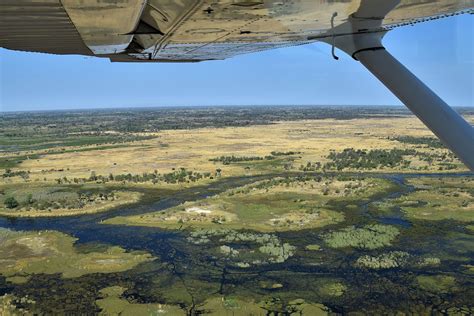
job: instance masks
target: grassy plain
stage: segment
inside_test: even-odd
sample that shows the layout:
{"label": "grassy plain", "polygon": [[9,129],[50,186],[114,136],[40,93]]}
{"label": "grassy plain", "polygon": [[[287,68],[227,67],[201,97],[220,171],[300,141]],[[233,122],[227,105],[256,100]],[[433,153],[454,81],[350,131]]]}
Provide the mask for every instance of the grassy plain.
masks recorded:
{"label": "grassy plain", "polygon": [[[117,315],[129,316],[140,315],[157,315],[182,316],[187,315],[186,311],[175,305],[171,305],[155,303],[143,304],[145,303],[132,303],[121,296],[126,289],[117,286],[101,289],[102,298],[96,301],[101,310],[100,315],[106,316]],[[269,301],[260,302],[246,301],[238,298],[230,297],[213,297],[200,304],[199,310],[210,316],[263,316],[268,314],[266,308],[273,308],[279,302]],[[300,299],[290,302],[296,312],[301,315],[316,316],[324,316],[328,315],[327,308],[320,304],[312,304]]]}
{"label": "grassy plain", "polygon": [[471,177],[460,177],[452,178],[446,177],[442,178],[432,177],[421,177],[407,180],[408,184],[413,185],[415,189],[413,192],[402,196],[396,199],[389,200],[378,206],[382,210],[386,210],[394,207],[398,207],[410,218],[424,220],[454,220],[468,223],[473,221],[474,211],[474,179]]}
{"label": "grassy plain", "polygon": [[[31,184],[17,183],[14,185],[4,185],[0,186],[0,215],[12,217],[49,217],[70,216],[97,213],[106,211],[121,206],[138,202],[143,194],[138,192],[130,191],[116,190],[95,185],[73,185],[65,186],[50,184],[40,184],[36,182]],[[13,198],[19,205],[15,207],[7,206],[7,200]]]}
{"label": "grassy plain", "polygon": [[[224,177],[285,172],[328,171],[361,172],[466,172],[465,167],[449,153],[415,117],[399,115],[365,118],[341,119],[329,118],[318,120],[274,121],[264,125],[238,126],[134,132],[113,131],[97,132],[94,126],[80,125],[80,131],[63,134],[66,127],[56,124],[49,124],[60,131],[48,140],[45,135],[29,138],[15,130],[9,131],[11,137],[2,137],[1,148],[5,149],[0,155],[0,166],[5,171],[0,183],[12,191],[23,191],[24,195],[35,194],[38,187],[48,188],[53,185],[86,184],[114,184],[123,187],[120,198],[100,205],[87,205],[77,210],[54,207],[54,212],[30,207],[28,212],[1,208],[0,214],[26,216],[55,216],[88,213],[106,210],[123,204],[137,201],[136,193],[124,193],[136,187],[157,188],[179,188],[205,184]],[[361,159],[367,156],[375,157],[371,165]],[[33,192],[26,192],[20,183],[27,183]],[[343,155],[345,148],[353,150],[351,154]],[[396,150],[403,156],[397,156]],[[353,158],[354,153],[360,158]]]}
{"label": "grassy plain", "polygon": [[[17,128],[5,124],[4,135],[0,135],[0,168],[4,170],[0,182],[3,191],[0,195],[0,214],[10,216],[56,216],[84,214],[108,210],[121,205],[138,201],[139,197],[133,188],[169,188],[174,189],[207,184],[219,179],[234,176],[269,174],[287,172],[427,172],[463,172],[467,169],[443,147],[417,119],[397,112],[397,115],[354,116],[348,119],[329,118],[291,121],[284,120],[257,121],[260,125],[247,125],[238,120],[237,126],[227,126],[211,115],[205,119],[219,127],[207,127],[199,122],[195,129],[174,129],[166,122],[168,129],[161,130],[151,127],[147,130],[131,131],[120,120],[116,121],[117,131],[111,130],[117,117],[107,117],[108,130],[99,123],[92,124],[74,117],[65,119],[74,121],[71,126],[61,125],[53,115],[48,124]],[[274,207],[277,201],[272,193],[247,196],[239,210],[235,209],[238,197],[228,198],[221,201],[221,205],[214,205],[215,212],[231,208],[230,212],[219,214],[229,222],[253,214],[250,208],[268,204],[275,216],[281,216],[281,209],[294,208],[295,204],[283,200],[325,198],[316,195],[308,197],[308,190],[301,187],[289,192],[277,191],[273,193],[279,196],[280,207]],[[116,187],[117,192],[115,200],[101,201],[97,199],[75,208],[67,203],[46,203],[46,208],[38,203],[23,203],[27,196],[38,196],[51,202],[56,198],[63,199],[68,194],[78,193],[84,185],[96,185],[105,188],[109,185]],[[321,210],[318,225],[331,222],[336,216],[328,210]],[[4,199],[12,197],[22,202],[18,207],[8,208]],[[61,187],[66,188],[62,195],[52,191]],[[274,217],[266,217],[257,220],[269,220]],[[298,222],[299,218],[287,219]],[[315,117],[311,111],[309,117]]]}
{"label": "grassy plain", "polygon": [[[33,229],[56,221],[69,229],[76,228],[95,245],[84,246],[69,235],[55,231],[24,231],[0,230],[0,290],[15,288],[0,299],[0,314],[27,313],[28,308],[41,314],[58,314],[100,312],[104,315],[166,314],[255,315],[326,315],[329,311],[365,314],[433,314],[433,302],[443,302],[437,311],[445,315],[448,307],[469,305],[472,300],[472,260],[474,216],[474,182],[471,177],[425,176],[415,174],[462,173],[468,171],[418,120],[399,109],[385,109],[368,114],[365,110],[257,109],[235,110],[171,110],[171,117],[150,111],[40,114],[7,117],[0,124],[0,216],[61,216],[86,214],[105,211],[130,203],[143,203],[132,216],[106,218],[104,226],[86,222],[90,218],[28,219],[15,221]],[[401,173],[415,173],[404,178],[414,189],[397,182]],[[242,178],[247,175],[266,175],[255,180]],[[162,205],[174,205],[175,198],[182,204],[162,210]],[[117,243],[122,246],[104,246],[101,241]],[[146,206],[156,201],[161,209]],[[128,251],[124,249],[144,249],[148,252]],[[238,187],[234,180],[248,183]],[[156,261],[149,252],[160,258]]]}
{"label": "grassy plain", "polygon": [[[314,118],[320,115],[322,119],[305,120],[294,111],[285,114],[299,119],[292,121],[264,110],[261,118],[250,114],[261,110],[229,110],[225,116],[234,119],[220,122],[221,112],[204,111],[203,122],[199,121],[200,115],[182,117],[186,124],[176,126],[150,113],[144,118],[140,112],[132,113],[130,123],[122,120],[123,112],[97,112],[105,120],[100,121],[87,112],[81,115],[54,114],[28,118],[21,116],[7,117],[0,133],[0,168],[4,170],[0,182],[0,214],[10,216],[55,216],[85,214],[103,211],[137,201],[139,197],[134,188],[164,188],[177,189],[210,183],[218,179],[235,176],[295,172],[443,172],[463,172],[467,169],[443,147],[415,117],[387,110],[365,115],[356,115],[357,111],[331,111],[303,109],[307,116]],[[101,186],[106,192],[108,184],[119,188],[114,200],[102,201],[98,198],[76,208],[70,203],[55,203],[53,196],[59,199],[79,199],[70,195],[89,184]],[[230,214],[241,213],[240,219],[251,217],[250,209],[265,199],[278,201],[281,209],[294,208],[294,204],[282,205],[284,198],[309,199],[302,187],[290,192],[274,192],[280,199],[265,194],[249,196],[245,207],[221,215],[232,222]],[[321,209],[318,226],[334,217],[334,213]],[[223,200],[220,208],[232,208],[238,201],[236,197]],[[30,195],[42,196],[35,200],[47,199],[49,203],[23,203]],[[4,200],[12,197],[21,202],[18,207],[7,207]],[[153,128],[149,117],[161,122],[166,129]],[[282,213],[270,203],[275,216]],[[173,117],[181,113],[171,111]],[[260,125],[248,125],[253,121]],[[297,217],[289,221],[300,221]],[[61,122],[71,122],[67,126]],[[190,125],[194,129],[184,129]],[[206,127],[205,120],[211,127]]]}
{"label": "grassy plain", "polygon": [[146,304],[132,303],[121,297],[121,296],[126,289],[118,286],[113,286],[111,287],[105,288],[100,291],[102,298],[96,301],[96,303],[101,310],[100,315],[106,316],[119,315],[127,316],[144,315],[149,315],[162,314],[172,316],[180,316],[185,315],[185,312],[177,306],[172,306],[164,304]]}
{"label": "grassy plain", "polygon": [[[444,154],[449,152],[445,148],[430,148],[426,146],[406,143],[390,139],[395,135],[403,135],[417,137],[432,137],[431,133],[415,117],[342,120],[331,119],[289,122],[278,122],[272,125],[243,127],[205,128],[190,130],[168,130],[147,134],[154,138],[133,142],[128,146],[84,151],[82,147],[69,149],[64,152],[42,155],[39,150],[29,152],[32,158],[24,160],[15,170],[29,171],[31,181],[52,181],[65,176],[69,178],[88,178],[93,170],[97,175],[122,174],[140,174],[153,171],[168,172],[183,167],[189,170],[204,172],[213,172],[220,168],[222,176],[232,176],[246,174],[252,174],[284,170],[284,163],[277,164],[268,162],[238,163],[227,165],[209,160],[217,157],[233,155],[238,156],[267,156],[273,151],[288,151],[301,152],[289,162],[291,170],[298,170],[301,165],[305,165],[309,162],[329,162],[327,156],[331,150],[340,151],[348,147],[369,150],[374,149],[413,148],[421,152]],[[432,171],[439,172],[443,161],[425,162],[417,156],[409,157],[411,163],[408,168],[396,167],[383,170],[397,172]],[[455,171],[466,171],[465,167],[458,161],[454,159]],[[26,156],[22,151],[18,156]],[[5,152],[4,156],[13,154]],[[377,169],[369,171],[383,171]]]}
{"label": "grassy plain", "polygon": [[388,181],[382,179],[334,178],[323,178],[319,177],[310,177],[278,178],[255,183],[228,191],[210,198],[187,203],[165,210],[139,215],[112,218],[103,222],[107,224],[119,224],[158,227],[172,229],[191,227],[246,229],[251,229],[259,231],[279,231],[296,230],[320,227],[340,222],[344,219],[344,215],[327,203],[360,201],[384,192],[391,190],[393,185]]}
{"label": "grassy plain", "polygon": [[59,273],[66,278],[72,278],[91,273],[108,273],[128,270],[143,262],[149,261],[153,259],[149,254],[142,252],[127,252],[122,248],[116,246],[110,247],[103,252],[96,252],[80,253],[73,245],[76,239],[68,235],[55,231],[21,232],[0,228],[0,273],[10,281],[16,283],[26,282],[33,274],[52,274]]}

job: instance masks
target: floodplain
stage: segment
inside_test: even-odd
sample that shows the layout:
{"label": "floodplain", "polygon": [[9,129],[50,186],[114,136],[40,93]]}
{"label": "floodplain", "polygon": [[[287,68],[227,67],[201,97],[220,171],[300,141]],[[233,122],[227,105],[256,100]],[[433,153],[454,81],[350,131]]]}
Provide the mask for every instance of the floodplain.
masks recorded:
{"label": "floodplain", "polygon": [[[402,108],[392,107],[359,108],[341,107],[219,107],[213,108],[179,108],[61,112],[6,113],[0,123],[0,315],[89,314],[116,315],[281,315],[400,314],[471,315],[474,310],[474,178],[455,156],[448,150],[414,117]],[[474,112],[461,108],[462,115],[474,123]]]}

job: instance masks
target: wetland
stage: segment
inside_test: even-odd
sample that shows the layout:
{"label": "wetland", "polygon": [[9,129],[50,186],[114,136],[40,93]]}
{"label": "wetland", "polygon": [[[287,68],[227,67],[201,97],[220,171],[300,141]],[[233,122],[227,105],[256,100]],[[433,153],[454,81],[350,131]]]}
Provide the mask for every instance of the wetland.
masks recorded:
{"label": "wetland", "polygon": [[[103,119],[90,120],[91,114],[52,113],[8,117],[9,124],[1,125],[3,174],[0,190],[0,315],[97,314],[108,315],[273,315],[403,314],[470,315],[474,310],[474,177],[411,116],[396,108],[359,111],[300,109],[294,111],[290,120],[284,120],[271,110],[227,109],[234,120],[219,120],[223,109],[198,109],[186,114],[186,130],[177,119],[179,110],[153,113],[104,111],[94,115]],[[48,125],[37,124],[41,117],[48,117]],[[25,122],[29,128],[17,128]],[[29,132],[43,138],[29,137]]]}

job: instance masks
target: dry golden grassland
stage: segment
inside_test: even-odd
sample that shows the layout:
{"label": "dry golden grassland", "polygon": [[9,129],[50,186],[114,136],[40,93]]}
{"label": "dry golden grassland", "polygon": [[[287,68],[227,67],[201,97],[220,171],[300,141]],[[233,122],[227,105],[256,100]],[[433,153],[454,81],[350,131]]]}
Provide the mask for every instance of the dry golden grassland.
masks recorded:
{"label": "dry golden grassland", "polygon": [[[221,156],[267,156],[273,151],[292,151],[299,152],[291,168],[297,170],[299,166],[308,162],[327,162],[327,156],[331,150],[341,151],[345,148],[366,149],[416,148],[418,146],[387,139],[396,136],[432,136],[431,132],[415,117],[394,118],[338,120],[331,119],[304,121],[284,122],[262,126],[215,128],[207,128],[188,130],[169,130],[153,134],[157,138],[135,142],[128,147],[62,153],[41,156],[37,159],[26,160],[14,170],[29,171],[31,181],[52,181],[65,176],[69,178],[87,178],[93,170],[97,175],[122,174],[140,174],[157,170],[161,173],[171,172],[175,168],[183,167],[187,169],[202,172],[214,172],[217,168],[222,169],[222,177],[246,174],[254,174],[277,170],[278,168],[260,168],[238,163],[227,165],[209,160]],[[396,167],[385,171],[395,171],[410,172],[422,167],[428,168],[423,172],[438,171],[438,164],[431,165],[415,157],[410,157],[411,164],[409,168]],[[445,149],[433,149],[422,146],[416,150],[423,152],[449,152]],[[456,162],[456,171],[467,171],[462,164]],[[22,181],[19,177],[8,181]]]}
{"label": "dry golden grassland", "polygon": [[[409,149],[438,156],[450,153],[447,149],[400,142],[392,138],[401,136],[422,137],[432,137],[432,133],[414,117],[391,117],[393,118],[338,120],[333,119],[279,122],[270,125],[241,127],[207,128],[184,130],[169,130],[148,134],[155,137],[104,148],[97,145],[78,147],[56,148],[54,154],[43,154],[39,151],[17,152],[21,156],[38,155],[33,159],[25,160],[0,177],[0,215],[15,216],[59,216],[85,214],[105,211],[121,205],[137,202],[141,196],[133,191],[136,187],[177,189],[210,183],[216,178],[293,171],[301,171],[301,167],[317,163],[323,165],[332,161],[327,157],[331,151],[342,152],[346,147],[368,151],[373,150]],[[114,201],[94,201],[78,208],[51,205],[38,209],[24,202],[15,208],[8,208],[4,203],[6,198],[13,196],[19,200],[24,199],[42,187],[95,184],[106,188],[109,184],[121,186]],[[419,155],[403,156],[411,164],[367,169],[355,169],[351,166],[344,168],[345,172],[357,171],[384,172],[446,172],[441,161],[427,162]],[[451,172],[468,171],[459,161],[448,157]],[[258,160],[222,162],[216,157],[258,158]],[[187,176],[177,182],[176,177],[170,181],[164,180],[167,173],[183,173]],[[146,180],[118,180],[117,176],[129,174]],[[151,181],[145,174],[160,176],[159,180]],[[98,180],[91,180],[91,175],[100,176]],[[274,152],[285,154],[272,156]]]}

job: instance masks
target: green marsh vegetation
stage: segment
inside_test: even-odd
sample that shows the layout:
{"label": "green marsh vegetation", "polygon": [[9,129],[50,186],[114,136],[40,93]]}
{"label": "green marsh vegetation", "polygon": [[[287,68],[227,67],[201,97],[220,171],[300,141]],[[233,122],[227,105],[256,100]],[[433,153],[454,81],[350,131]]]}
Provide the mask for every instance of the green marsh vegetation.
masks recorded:
{"label": "green marsh vegetation", "polygon": [[376,269],[406,268],[410,265],[414,267],[426,267],[430,266],[434,267],[439,265],[442,261],[438,258],[434,257],[421,257],[415,256],[403,251],[390,251],[392,252],[383,253],[377,256],[373,256],[365,255],[358,258],[355,263],[355,266],[363,268]]}
{"label": "green marsh vegetation", "polygon": [[352,247],[362,249],[375,249],[390,246],[392,242],[400,233],[399,229],[393,226],[376,224],[369,225],[359,228],[353,227],[355,226],[345,228],[341,230],[328,233],[322,236],[327,245],[333,248],[337,248]]}
{"label": "green marsh vegetation", "polygon": [[[303,272],[300,278],[295,270],[286,274],[276,270],[268,280],[259,282],[260,291],[266,294],[260,300],[260,306],[271,306],[272,310],[282,313],[282,307],[293,313],[299,313],[295,302],[321,302],[335,304],[352,299],[358,300],[369,293],[356,287],[357,282],[369,282],[372,289],[379,291],[388,291],[369,271],[399,271],[406,270],[417,271],[446,269],[446,262],[428,252],[434,250],[432,244],[424,249],[427,253],[420,255],[414,249],[417,241],[407,244],[407,251],[391,249],[404,247],[399,238],[411,229],[389,225],[371,224],[349,226],[344,221],[325,227],[313,228],[307,237],[308,230],[298,231],[292,230],[276,234],[231,229],[222,224],[216,224],[215,228],[193,225],[181,231],[191,245],[180,248],[195,255],[211,258],[214,265],[222,268],[226,284],[224,292],[228,291],[241,298],[249,294],[249,289],[256,291],[251,281],[246,281],[242,270],[248,270],[250,275],[256,269],[269,265],[298,263],[308,267],[317,267],[318,271],[331,271],[337,267],[343,267],[348,264],[355,269],[343,268],[351,277],[343,281],[320,276],[311,276]],[[357,210],[364,201],[376,200],[391,190],[391,186],[386,186],[383,194],[378,185],[367,197],[359,193],[355,196],[348,195],[338,203],[329,203],[332,207],[337,205],[350,223],[366,223],[367,219]],[[282,190],[290,190],[295,183],[285,179],[273,179],[256,183],[230,190],[221,196],[228,196],[237,198],[267,190],[270,192],[277,187]],[[384,281],[392,287],[391,291],[406,291],[403,279],[388,279]],[[415,282],[409,292],[413,295],[422,295],[424,289]],[[378,302],[368,301],[359,308],[370,310]],[[428,310],[425,306],[413,305],[410,310],[420,312]],[[308,294],[304,290],[307,281],[307,287],[314,289]],[[314,182],[326,184],[323,178]],[[233,270],[238,271],[238,276],[232,277]],[[359,275],[354,285],[354,274]],[[299,183],[299,190],[304,189],[303,184]],[[435,295],[446,295],[443,291]],[[285,259],[284,253],[291,254]],[[188,207],[198,207],[190,203]],[[321,190],[320,196],[325,197]],[[317,233],[320,229],[324,233]],[[327,311],[323,306],[322,311]],[[382,314],[384,309],[379,310]]]}
{"label": "green marsh vegetation", "polygon": [[126,252],[123,248],[115,246],[108,248],[102,252],[79,253],[74,247],[75,238],[56,231],[22,232],[0,228],[0,272],[9,282],[20,283],[27,282],[32,275],[39,274],[55,274],[59,273],[66,278],[73,278],[92,273],[108,273],[128,270],[139,264],[153,259],[151,255],[143,252]]}
{"label": "green marsh vegetation", "polygon": [[430,292],[439,293],[448,293],[456,289],[456,280],[453,276],[445,275],[441,275],[425,276],[421,275],[416,278],[418,285],[423,289]]}
{"label": "green marsh vegetation", "polygon": [[[267,234],[248,232],[242,232],[226,229],[203,229],[193,231],[189,234],[188,241],[196,245],[200,245],[209,243],[214,240],[214,244],[220,245],[215,250],[228,259],[231,264],[241,268],[245,268],[257,265],[285,262],[289,258],[293,256],[296,248],[290,244],[282,242],[275,234]],[[243,243],[244,247],[241,246]]]}
{"label": "green marsh vegetation", "polygon": [[[304,178],[262,180],[222,192],[219,196],[237,198],[272,190],[293,191],[316,191],[321,198],[328,197],[328,207],[336,207],[344,217],[344,221],[309,229],[272,232],[227,227],[222,224],[201,227],[197,225],[165,230],[173,237],[162,242],[154,238],[145,238],[140,235],[141,228],[134,227],[134,240],[145,240],[146,247],[159,242],[164,248],[156,261],[148,261],[120,273],[120,277],[100,285],[94,301],[104,315],[122,312],[157,310],[169,311],[169,315],[249,315],[265,315],[269,312],[279,315],[314,315],[350,310],[364,313],[375,312],[383,314],[397,309],[416,314],[446,311],[454,306],[472,313],[469,303],[472,293],[469,284],[468,268],[471,244],[466,243],[466,232],[435,220],[435,225],[424,225],[425,221],[413,219],[411,227],[374,223],[379,215],[384,217],[387,213],[373,208],[366,215],[362,205],[376,201],[385,203],[393,188],[386,180],[348,177],[327,179]],[[47,298],[28,297],[41,307]],[[344,194],[344,185],[358,186],[360,180],[360,187]],[[107,252],[107,248],[90,250],[92,254]],[[330,193],[324,196],[323,189],[328,181]],[[397,299],[414,296],[416,300],[407,298],[402,306]],[[449,280],[429,278],[439,275],[448,276]],[[145,228],[145,232],[162,231],[158,228]],[[9,302],[18,307],[19,296]],[[430,281],[439,283],[439,289],[431,286]],[[372,298],[373,293],[384,293],[380,297]],[[459,236],[453,240],[453,229]],[[121,226],[114,226],[112,231],[119,230]],[[453,253],[463,249],[463,255]],[[453,246],[456,241],[465,243]],[[336,195],[336,188],[341,188]]]}
{"label": "green marsh vegetation", "polygon": [[100,292],[100,298],[95,302],[101,310],[100,315],[106,316],[119,315],[127,316],[142,315],[156,315],[163,314],[173,316],[178,315],[180,316],[185,315],[184,311],[177,306],[172,306],[164,304],[155,303],[147,304],[133,303],[122,297],[122,294],[128,289],[118,286],[113,286],[102,289]]}
{"label": "green marsh vegetation", "polygon": [[[3,170],[0,207],[11,214],[43,212],[58,215],[63,211],[75,211],[121,201],[120,193],[140,193],[140,200],[135,205],[111,207],[111,212],[62,218],[0,219],[0,224],[21,231],[6,230],[0,235],[0,295],[0,314],[89,314],[248,315],[405,314],[454,315],[473,314],[474,240],[471,177],[413,178],[389,174],[395,172],[461,170],[460,165],[421,129],[408,131],[414,135],[392,139],[393,131],[384,127],[373,131],[358,130],[372,118],[387,117],[385,125],[402,116],[404,122],[412,122],[401,109],[369,110],[263,108],[207,109],[120,110],[67,113],[8,114],[0,124],[0,166]],[[251,126],[237,129],[186,131],[195,127]],[[327,121],[276,123],[281,120],[331,118]],[[361,140],[360,147],[343,150]],[[344,132],[335,128],[337,124],[344,125]],[[96,153],[105,160],[97,163]],[[246,133],[253,137],[241,138]]]}
{"label": "green marsh vegetation", "polygon": [[395,199],[388,200],[383,203],[377,205],[377,209],[388,211],[394,208],[400,208],[408,217],[413,219],[433,221],[434,220],[453,220],[468,223],[474,221],[474,180],[470,177],[451,178],[447,177],[440,178],[432,177],[420,177],[422,178],[409,179],[407,182],[415,187],[415,191],[411,193]]}
{"label": "green marsh vegetation", "polygon": [[347,205],[351,204],[357,208],[357,204],[394,189],[393,184],[386,180],[374,178],[305,176],[275,178],[258,182],[224,192],[213,197],[187,203],[162,211],[130,216],[107,219],[104,223],[157,227],[174,229],[186,227],[248,229],[259,231],[278,231],[297,230],[321,227],[337,223],[343,221],[345,217],[340,211]]}
{"label": "green marsh vegetation", "polygon": [[93,185],[47,185],[35,183],[33,184],[15,183],[15,184],[4,185],[0,186],[0,214],[15,217],[59,216],[83,214],[105,211],[123,205],[138,202],[143,194],[135,191],[125,191],[112,187],[108,187]]}

